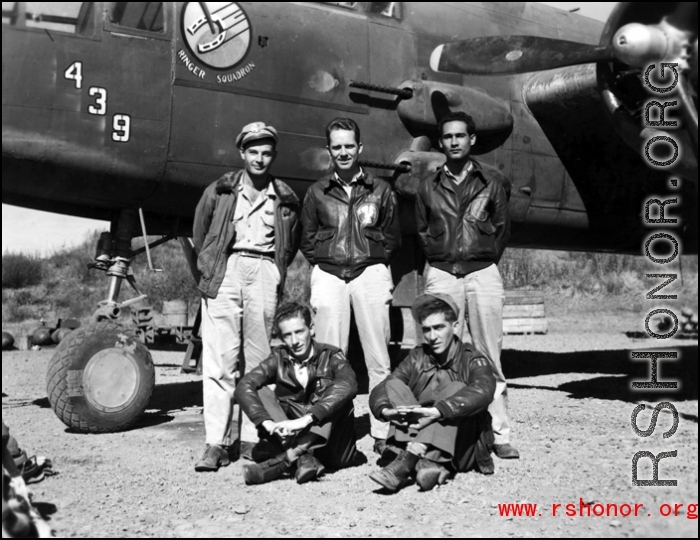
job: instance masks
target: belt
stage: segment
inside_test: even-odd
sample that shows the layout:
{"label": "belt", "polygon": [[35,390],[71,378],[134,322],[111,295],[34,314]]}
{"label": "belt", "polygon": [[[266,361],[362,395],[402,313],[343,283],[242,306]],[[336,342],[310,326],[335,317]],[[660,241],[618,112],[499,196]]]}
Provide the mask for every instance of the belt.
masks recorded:
{"label": "belt", "polygon": [[274,255],[272,254],[262,253],[243,250],[234,250],[231,254],[245,257],[268,260],[274,262]]}

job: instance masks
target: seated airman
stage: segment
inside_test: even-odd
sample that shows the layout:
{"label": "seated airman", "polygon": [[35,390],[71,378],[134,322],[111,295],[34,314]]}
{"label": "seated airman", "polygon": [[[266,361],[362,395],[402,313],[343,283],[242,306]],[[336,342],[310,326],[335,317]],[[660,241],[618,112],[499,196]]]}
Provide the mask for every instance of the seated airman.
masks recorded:
{"label": "seated airman", "polygon": [[[353,399],[358,391],[355,374],[340,348],[316,342],[313,338],[314,329],[309,308],[296,303],[287,303],[278,309],[275,318],[275,326],[285,346],[273,348],[271,356],[240,380],[234,396],[248,417],[258,428],[261,441],[253,452],[253,458],[271,450],[274,457],[259,463],[243,465],[245,483],[249,485],[266,483],[294,472],[297,482],[301,484],[316,479],[328,469],[341,469],[360,462],[363,456],[356,448]],[[275,385],[273,392],[268,385]]]}
{"label": "seated airman", "polygon": [[475,469],[485,474],[493,474],[494,467],[489,448],[493,442],[490,417],[487,409],[493,397],[496,384],[491,362],[482,354],[463,343],[456,337],[458,306],[450,296],[438,293],[419,296],[411,307],[414,317],[420,325],[426,342],[413,350],[397,369],[370,393],[370,406],[372,413],[377,419],[391,423],[387,444],[400,450],[397,458],[387,466],[371,474],[370,478],[392,492],[398,491],[407,484],[414,474],[420,490],[427,491],[444,482],[454,473]]}

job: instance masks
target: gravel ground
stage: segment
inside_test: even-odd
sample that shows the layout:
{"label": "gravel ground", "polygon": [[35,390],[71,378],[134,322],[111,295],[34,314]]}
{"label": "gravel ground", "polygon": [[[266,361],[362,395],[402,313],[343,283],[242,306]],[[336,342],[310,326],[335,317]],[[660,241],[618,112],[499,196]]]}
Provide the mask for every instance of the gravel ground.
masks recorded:
{"label": "gravel ground", "polygon": [[[291,479],[251,488],[243,485],[240,462],[215,474],[197,475],[192,466],[203,450],[201,378],[179,374],[182,353],[154,352],[158,385],[150,408],[138,428],[122,434],[88,436],[69,433],[53,414],[45,395],[45,371],[53,350],[2,353],[3,418],[27,451],[52,458],[60,474],[32,487],[39,507],[50,519],[59,536],[78,537],[510,537],[698,537],[697,522],[686,514],[686,505],[698,503],[698,442],[697,341],[634,339],[624,333],[641,331],[639,314],[550,316],[550,333],[545,336],[505,336],[503,366],[509,381],[513,441],[523,457],[516,461],[496,460],[496,474],[488,477],[475,473],[460,474],[444,487],[422,494],[412,485],[395,495],[382,495],[367,475],[377,466],[371,447],[366,393],[355,399],[360,449],[371,459],[368,464],[323,478],[320,482],[299,486]],[[662,361],[659,379],[680,379],[680,390],[663,395],[631,391],[629,380],[647,378],[648,362],[630,361],[628,351],[673,346],[682,353],[679,362]],[[678,487],[631,487],[631,460],[636,451],[678,451],[678,458],[661,460],[659,478],[678,480]],[[655,434],[640,439],[630,428],[630,416],[637,403],[655,404],[667,398],[680,413],[678,429],[670,439],[660,435],[671,426],[672,415],[661,413]],[[566,517],[564,504],[590,503],[643,503],[639,517]],[[538,503],[534,517],[499,517],[498,503]],[[661,517],[662,504],[683,504],[677,516]],[[651,415],[649,407],[637,419],[641,429],[648,427]],[[640,466],[640,478],[651,478],[649,463]],[[551,516],[553,503],[562,503],[556,517]]]}

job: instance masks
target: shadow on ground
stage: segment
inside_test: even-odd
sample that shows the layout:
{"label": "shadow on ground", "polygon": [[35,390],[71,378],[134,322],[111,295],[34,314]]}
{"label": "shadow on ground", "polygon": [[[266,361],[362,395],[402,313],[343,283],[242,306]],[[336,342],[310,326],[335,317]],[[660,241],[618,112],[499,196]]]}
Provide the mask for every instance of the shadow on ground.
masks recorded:
{"label": "shadow on ground", "polygon": [[[505,375],[510,380],[525,377],[563,373],[592,373],[612,374],[580,381],[567,382],[558,387],[545,387],[512,382],[508,386],[515,389],[542,389],[568,392],[573,399],[596,398],[631,402],[650,401],[648,402],[698,400],[698,345],[668,349],[678,351],[678,360],[664,359],[658,360],[658,382],[677,382],[678,388],[653,390],[632,388],[632,381],[650,381],[650,360],[631,360],[629,350],[557,353],[507,350],[503,352],[502,361]],[[688,420],[697,422],[697,417],[688,416]],[[657,352],[662,349],[652,349]]]}
{"label": "shadow on ground", "polygon": [[156,385],[148,407],[149,411],[153,411],[157,414],[163,414],[175,410],[203,406],[202,389],[202,381],[189,381],[187,382]]}
{"label": "shadow on ground", "polygon": [[[501,359],[505,375],[508,379],[562,373],[592,373],[625,374],[635,378],[646,379],[649,373],[650,360],[631,360],[631,350],[591,351],[559,353],[530,351],[504,350]],[[665,349],[638,347],[635,351],[649,351],[660,352],[665,350],[678,352],[678,360],[659,360],[659,380],[683,379],[686,383],[697,379],[698,345],[666,348]]]}

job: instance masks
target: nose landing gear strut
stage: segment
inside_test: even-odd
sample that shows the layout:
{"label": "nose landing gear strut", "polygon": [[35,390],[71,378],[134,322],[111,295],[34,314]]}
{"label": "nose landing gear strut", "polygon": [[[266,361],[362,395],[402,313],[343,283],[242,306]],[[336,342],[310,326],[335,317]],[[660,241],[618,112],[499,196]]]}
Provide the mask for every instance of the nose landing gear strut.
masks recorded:
{"label": "nose landing gear strut", "polygon": [[[146,299],[137,289],[130,266],[130,259],[141,251],[131,252],[131,241],[137,228],[137,211],[129,209],[121,211],[113,240],[109,233],[103,234],[98,245],[98,252],[92,268],[106,271],[109,277],[108,297],[99,304],[91,323],[72,332],[60,344],[50,363],[47,378],[47,395],[56,415],[72,430],[84,433],[103,433],[125,430],[132,426],[146,409],[155,385],[155,371],[150,353],[132,330],[123,327],[116,322],[123,307]],[[118,298],[123,280],[128,282],[137,293],[135,298],[119,303]]]}

